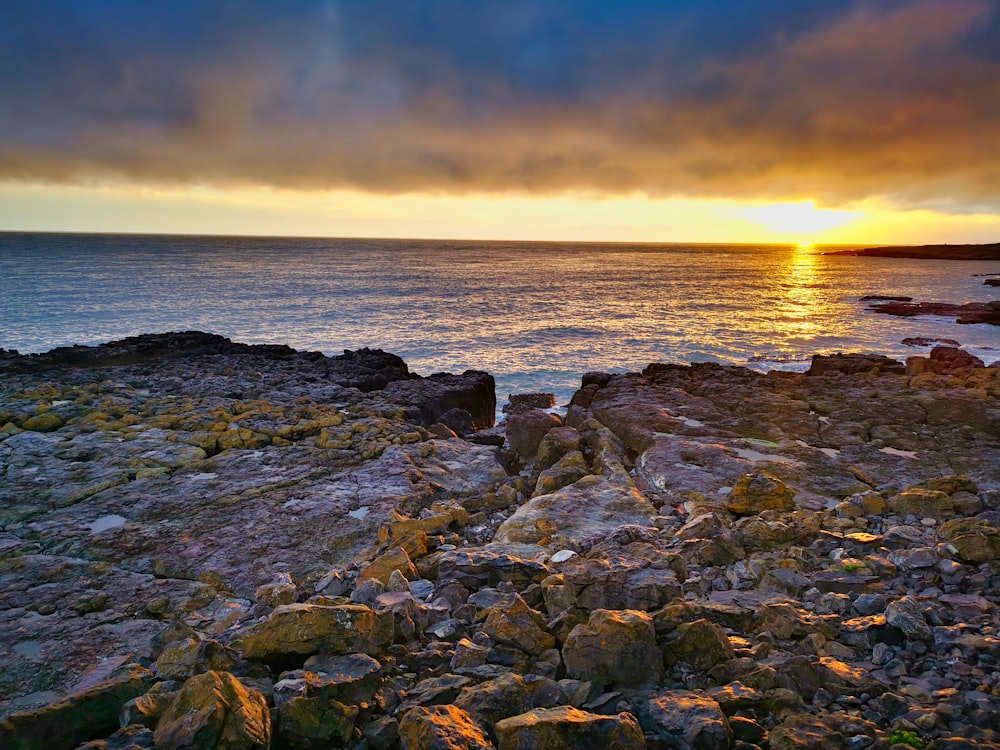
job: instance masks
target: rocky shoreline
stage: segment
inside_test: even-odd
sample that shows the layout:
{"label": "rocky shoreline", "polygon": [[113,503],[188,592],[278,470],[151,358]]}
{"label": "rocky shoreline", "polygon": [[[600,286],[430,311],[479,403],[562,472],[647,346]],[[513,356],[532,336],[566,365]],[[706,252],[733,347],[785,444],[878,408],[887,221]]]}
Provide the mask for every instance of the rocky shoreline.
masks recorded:
{"label": "rocky shoreline", "polygon": [[17,750],[75,748],[605,748],[1000,748],[1000,370],[946,345],[903,363],[871,355],[816,356],[808,373],[755,373],[739,367],[655,365],[633,374],[587,373],[563,418],[524,398],[496,428],[493,378],[483,372],[417,377],[394,355],[368,349],[333,357],[189,332],[147,336],[29,356],[0,351],[0,746]]}

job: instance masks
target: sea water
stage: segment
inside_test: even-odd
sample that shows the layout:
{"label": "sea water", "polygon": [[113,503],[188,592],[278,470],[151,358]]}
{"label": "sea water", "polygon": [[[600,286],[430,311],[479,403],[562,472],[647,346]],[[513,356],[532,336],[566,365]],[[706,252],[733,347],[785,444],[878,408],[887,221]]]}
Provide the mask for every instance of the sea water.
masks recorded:
{"label": "sea water", "polygon": [[901,344],[906,337],[951,338],[988,362],[1000,359],[1000,328],[984,325],[960,325],[941,317],[897,318],[870,312],[860,298],[871,294],[909,296],[918,301],[967,302],[1000,299],[1000,288],[984,286],[983,275],[1000,273],[1000,262],[888,259],[823,254],[833,249],[765,245],[613,244],[0,233],[0,347],[28,353],[71,344],[94,344],[142,333],[196,329],[251,343],[278,343],[331,354],[368,345],[400,354],[417,374],[480,368],[494,374],[500,401],[513,392],[549,391],[566,401],[587,371],[635,372],[651,362],[715,362],[764,369],[806,369],[811,354],[861,350],[902,358],[929,350]]}

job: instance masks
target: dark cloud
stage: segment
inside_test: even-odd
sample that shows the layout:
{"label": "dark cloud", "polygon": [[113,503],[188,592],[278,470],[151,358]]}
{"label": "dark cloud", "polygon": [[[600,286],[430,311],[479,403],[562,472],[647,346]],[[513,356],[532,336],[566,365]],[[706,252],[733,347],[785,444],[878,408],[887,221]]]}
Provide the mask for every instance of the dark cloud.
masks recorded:
{"label": "dark cloud", "polygon": [[786,198],[814,197],[832,203],[878,195],[903,206],[932,205],[955,210],[1000,209],[1000,4],[989,0],[864,0],[805,3],[800,0],[703,0],[699,2],[491,1],[193,2],[47,2],[7,0],[0,38],[0,178],[80,182],[105,178],[315,188],[355,187],[375,191],[642,191],[656,195]]}

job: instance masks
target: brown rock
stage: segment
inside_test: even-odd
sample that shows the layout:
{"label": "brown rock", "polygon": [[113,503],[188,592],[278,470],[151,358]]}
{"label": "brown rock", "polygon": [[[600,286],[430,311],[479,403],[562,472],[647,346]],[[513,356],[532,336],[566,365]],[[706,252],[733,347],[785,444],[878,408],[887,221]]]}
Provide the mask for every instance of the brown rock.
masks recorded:
{"label": "brown rock", "polygon": [[357,652],[376,654],[393,642],[392,612],[378,613],[363,605],[324,606],[309,604],[292,604],[276,608],[267,619],[250,628],[243,636],[243,653],[247,659],[279,664],[295,663],[310,655],[319,653],[338,654]]}
{"label": "brown rock", "polygon": [[778,478],[764,471],[757,471],[740,477],[726,499],[725,506],[731,512],[738,515],[754,515],[766,510],[790,511],[795,508],[794,491]]}
{"label": "brown rock", "polygon": [[218,748],[237,750],[269,750],[271,738],[270,714],[263,695],[257,690],[246,688],[231,673],[209,671],[191,678],[184,685],[174,702],[161,718],[154,733],[157,750],[211,750]]}
{"label": "brown rock", "polygon": [[391,549],[376,558],[368,565],[360,571],[357,579],[358,583],[371,579],[379,580],[383,585],[388,584],[388,579],[394,571],[398,571],[408,580],[414,580],[420,576],[405,549],[400,546]]}
{"label": "brown rock", "polygon": [[401,750],[491,750],[495,747],[467,712],[452,705],[439,705],[427,707],[415,707],[405,715],[399,725],[399,738]]}
{"label": "brown rock", "polygon": [[941,491],[913,488],[899,493],[890,500],[890,506],[893,512],[901,516],[911,515],[919,517],[948,518],[955,515],[954,506],[947,493]]}
{"label": "brown rock", "polygon": [[718,664],[733,659],[735,655],[731,644],[723,629],[717,624],[705,619],[700,619],[692,622],[679,624],[663,644],[663,650],[669,664],[684,662],[701,671],[706,671]]}
{"label": "brown rock", "polygon": [[495,724],[499,750],[603,750],[607,748],[618,750],[642,750],[646,747],[641,728],[633,715],[623,712],[614,717],[588,713],[569,706],[562,706],[549,709],[539,708],[520,715],[505,719]]}
{"label": "brown rock", "polygon": [[550,429],[561,426],[561,421],[557,416],[540,410],[533,410],[527,412],[510,414],[507,418],[506,425],[506,436],[512,450],[522,457],[527,460],[534,460],[542,440]]}
{"label": "brown rock", "polygon": [[0,747],[12,750],[53,750],[57,748],[71,748],[84,741],[109,734],[117,728],[120,708],[127,701],[145,693],[152,683],[153,674],[138,665],[128,665],[112,678],[39,709],[13,713],[0,722]]}
{"label": "brown rock", "polygon": [[491,607],[483,626],[483,632],[499,643],[511,645],[529,654],[536,656],[555,645],[555,638],[545,630],[546,624],[545,619],[541,613],[529,607],[521,597],[515,594],[512,601],[499,603]]}
{"label": "brown rock", "polygon": [[[701,691],[670,690],[649,701],[648,712],[653,731],[659,738],[676,746],[689,748],[693,750],[716,750],[730,747],[733,736],[728,720],[717,703]],[[685,744],[679,746],[678,739]]]}
{"label": "brown rock", "polygon": [[577,679],[591,681],[601,685],[611,683],[624,686],[635,686],[659,682],[663,672],[662,657],[656,643],[652,617],[646,613],[632,610],[611,610],[599,609],[592,612],[586,625],[578,625],[572,629],[564,644],[562,653],[568,675]]}
{"label": "brown rock", "polygon": [[957,551],[959,558],[967,562],[977,564],[1000,559],[1000,529],[986,520],[979,518],[957,518],[945,522],[938,528],[937,535],[939,539],[952,545]]}

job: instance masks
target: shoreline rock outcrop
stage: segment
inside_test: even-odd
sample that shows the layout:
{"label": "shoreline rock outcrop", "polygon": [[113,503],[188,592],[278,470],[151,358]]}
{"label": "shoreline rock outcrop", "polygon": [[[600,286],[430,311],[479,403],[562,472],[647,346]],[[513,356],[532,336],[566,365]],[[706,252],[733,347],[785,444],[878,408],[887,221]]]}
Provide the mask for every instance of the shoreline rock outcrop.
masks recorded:
{"label": "shoreline rock outcrop", "polygon": [[481,372],[418,378],[395,356],[369,349],[332,358],[188,332],[22,357],[7,351],[0,362],[0,676],[0,746],[28,750],[176,747],[353,748],[360,750],[449,747],[771,748],[997,747],[1000,734],[1000,371],[947,346],[903,363],[870,354],[816,358],[809,373],[755,373],[735,366],[652,364],[639,374],[587,373],[564,416],[548,414],[545,400],[526,399],[505,424],[511,441],[498,446],[492,378]]}

